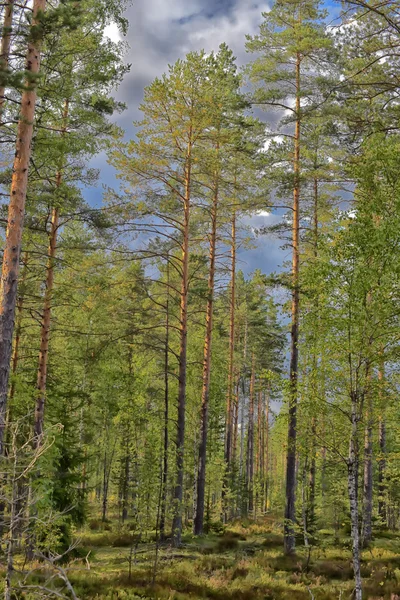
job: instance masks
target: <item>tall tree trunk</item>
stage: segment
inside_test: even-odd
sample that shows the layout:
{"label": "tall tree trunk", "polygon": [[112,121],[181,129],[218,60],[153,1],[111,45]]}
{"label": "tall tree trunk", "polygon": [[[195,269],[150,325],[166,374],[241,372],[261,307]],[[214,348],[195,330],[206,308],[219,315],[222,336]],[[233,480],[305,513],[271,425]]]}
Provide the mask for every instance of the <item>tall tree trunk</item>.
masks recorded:
{"label": "tall tree trunk", "polygon": [[[35,443],[36,447],[41,445],[43,435],[45,402],[47,383],[48,356],[51,322],[52,299],[53,295],[54,279],[54,272],[56,253],[59,222],[59,209],[56,205],[52,210],[51,225],[49,238],[48,257],[46,275],[45,291],[41,327],[41,339],[37,380],[37,394],[35,411],[34,426]],[[62,122],[61,136],[64,137],[66,133],[69,108],[69,101],[65,99]],[[63,170],[63,160],[61,159],[59,168],[56,175],[56,189],[60,188],[62,182]]]}
{"label": "tall tree trunk", "polygon": [[7,0],[4,9],[4,15],[0,51],[0,78],[1,76],[0,85],[0,126],[2,122],[4,110],[6,82],[9,65],[10,52],[13,17],[15,0]]}
{"label": "tall tree trunk", "polygon": [[[54,279],[54,269],[59,221],[59,211],[56,206],[52,211],[51,226],[49,239],[48,258],[46,278],[46,284],[44,302],[41,325],[41,340],[39,358],[39,363],[37,377],[37,392],[34,422],[35,447],[39,447],[42,442],[44,419],[44,412],[47,381],[48,353],[50,333],[51,317],[52,299]],[[59,186],[61,182],[61,171],[57,175],[57,185]]]}
{"label": "tall tree trunk", "polygon": [[213,318],[214,289],[215,277],[216,246],[217,236],[217,221],[219,190],[219,174],[216,172],[213,200],[211,211],[211,229],[209,257],[208,296],[206,312],[206,330],[204,342],[203,364],[202,399],[199,456],[197,482],[197,488],[196,511],[194,522],[194,531],[195,535],[201,535],[203,531],[205,490],[206,474],[207,443],[208,423],[210,378],[211,370],[211,346],[212,340]]}
{"label": "tall tree trunk", "polygon": [[286,473],[286,496],[284,538],[285,551],[288,555],[295,551],[295,535],[294,531],[295,511],[296,467],[297,408],[298,378],[298,350],[299,328],[299,211],[300,189],[300,124],[301,120],[300,109],[300,70],[301,58],[298,52],[296,63],[296,117],[294,141],[294,191],[292,237],[293,250],[292,265],[292,314],[291,337],[290,382],[289,412],[288,419],[288,439]]}
{"label": "tall tree trunk", "polygon": [[347,463],[348,469],[348,491],[350,507],[352,547],[353,568],[355,583],[355,591],[354,596],[355,600],[362,600],[362,584],[361,573],[360,550],[359,516],[358,497],[358,475],[359,461],[358,438],[358,405],[356,392],[352,392],[351,397],[351,430],[349,448],[349,455]]}
{"label": "tall tree trunk", "polygon": [[234,377],[234,362],[235,340],[235,306],[236,284],[236,207],[234,206],[232,211],[231,232],[231,267],[230,298],[230,313],[229,336],[229,355],[228,378],[228,384],[226,404],[226,425],[225,448],[225,459],[227,471],[229,475],[232,450],[232,424]]}
{"label": "tall tree trunk", "polygon": [[185,176],[184,214],[183,231],[182,254],[182,276],[180,298],[180,338],[179,361],[178,406],[177,432],[176,445],[176,460],[177,476],[174,494],[174,516],[172,526],[172,532],[173,544],[179,547],[181,543],[182,527],[182,510],[184,475],[184,448],[185,426],[186,391],[187,349],[187,320],[188,298],[189,272],[189,235],[190,213],[191,173],[191,143],[192,133],[190,129],[187,155],[186,159]]}
{"label": "tall tree trunk", "polygon": [[248,512],[252,513],[254,509],[253,487],[254,479],[254,406],[255,384],[255,357],[253,352],[252,357],[252,367],[250,384],[249,403],[248,426],[247,449],[246,480],[247,478],[248,506]]}
{"label": "tall tree trunk", "polygon": [[[387,519],[386,500],[385,496],[386,490],[385,478],[386,464],[386,426],[384,413],[379,416],[378,429],[378,433],[379,453],[380,453],[378,465],[378,513],[384,525],[387,523]],[[384,366],[383,360],[378,373],[380,404],[380,411],[384,412],[384,395],[383,391],[384,379]]]}
{"label": "tall tree trunk", "polygon": [[[28,179],[28,172],[31,154],[31,146],[36,100],[36,78],[40,70],[40,53],[41,39],[36,34],[30,36],[28,44],[26,69],[29,74],[21,99],[21,106],[16,141],[15,159],[14,160],[8,216],[5,248],[4,249],[0,290],[0,456],[3,452],[3,445],[10,365],[15,314],[21,245]],[[46,0],[34,0],[31,27],[31,32],[35,31],[45,10]]]}
{"label": "tall tree trunk", "polygon": [[372,540],[372,519],[373,497],[373,461],[372,438],[373,426],[372,403],[372,396],[371,391],[368,391],[368,411],[366,415],[365,437],[364,446],[364,474],[363,497],[362,535],[362,545],[365,546]]}
{"label": "tall tree trunk", "polygon": [[263,448],[262,444],[263,440],[262,414],[263,406],[262,395],[262,391],[259,389],[257,396],[257,439],[256,462],[256,489],[255,512],[255,516],[256,518],[259,505],[262,511],[262,495],[260,495],[262,479],[263,465]]}
{"label": "tall tree trunk", "polygon": [[169,429],[169,286],[170,282],[169,273],[169,255],[167,255],[167,294],[166,305],[165,328],[164,370],[164,437],[163,460],[162,485],[161,495],[160,518],[160,539],[165,540],[165,524],[166,512],[167,494],[168,472]]}
{"label": "tall tree trunk", "polygon": [[[19,351],[22,329],[22,318],[24,303],[24,290],[27,274],[28,252],[24,252],[24,257],[22,261],[23,267],[21,274],[20,292],[18,297],[16,315],[16,323],[14,345],[12,356],[12,373],[13,377],[10,388],[10,393],[9,395],[10,401],[14,398],[16,385],[15,378],[17,371],[19,359]],[[10,418],[8,418],[8,422],[10,422]]]}
{"label": "tall tree trunk", "polygon": [[222,494],[223,518],[225,523],[228,517],[227,513],[226,496],[226,492],[229,487],[231,478],[231,466],[234,442],[233,439],[234,415],[235,409],[237,409],[237,404],[235,407],[234,386],[234,364],[235,342],[235,317],[236,273],[236,206],[234,205],[232,209],[231,232],[231,270],[230,293],[230,312],[229,335],[229,351],[228,380],[226,402],[225,429],[225,447],[224,451],[225,463],[225,471]]}
{"label": "tall tree trunk", "polygon": [[265,414],[264,437],[264,473],[263,477],[264,483],[263,482],[264,494],[264,512],[267,512],[269,507],[268,497],[269,491],[269,413],[270,391],[268,386],[265,396]]}
{"label": "tall tree trunk", "polygon": [[309,482],[309,495],[307,505],[307,531],[311,534],[314,525],[315,517],[315,500],[316,478],[316,445],[317,425],[317,421],[315,416],[313,415],[311,425],[311,455],[310,459]]}

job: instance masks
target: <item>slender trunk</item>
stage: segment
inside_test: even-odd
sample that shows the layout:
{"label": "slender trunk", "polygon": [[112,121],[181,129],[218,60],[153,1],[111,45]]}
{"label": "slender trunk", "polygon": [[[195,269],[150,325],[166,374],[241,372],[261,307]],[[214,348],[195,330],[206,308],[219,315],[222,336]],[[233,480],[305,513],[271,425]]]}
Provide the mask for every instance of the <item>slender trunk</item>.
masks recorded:
{"label": "slender trunk", "polygon": [[364,474],[363,497],[362,539],[362,545],[365,546],[372,540],[372,519],[373,497],[373,465],[372,461],[373,457],[372,444],[373,421],[372,420],[372,396],[371,392],[368,392],[369,402],[369,409],[366,418],[364,449]]}
{"label": "slender trunk", "polygon": [[15,0],[7,0],[4,9],[4,16],[0,52],[0,124],[4,124],[2,122],[4,110],[6,84],[9,64],[11,41],[12,26]]}
{"label": "slender trunk", "polygon": [[107,456],[107,451],[106,449],[104,454],[103,471],[103,475],[102,498],[102,522],[106,521],[107,510],[108,498],[108,479]]}
{"label": "slender trunk", "polygon": [[[54,272],[56,253],[59,222],[59,208],[54,206],[52,210],[51,225],[49,239],[48,256],[43,311],[41,325],[41,339],[38,370],[37,377],[37,393],[34,422],[34,443],[36,447],[40,446],[42,442],[44,422],[44,413],[47,381],[48,355],[50,334],[52,301],[54,281]],[[61,135],[64,138],[66,131],[69,107],[69,102],[67,99],[64,104],[63,119]],[[56,175],[56,189],[60,188],[62,181],[62,165],[60,165]]]}
{"label": "slender trunk", "polygon": [[237,457],[237,441],[238,437],[239,415],[239,405],[240,383],[240,372],[237,376],[234,399],[233,416],[233,434],[232,445],[231,462],[236,465]]}
{"label": "slender trunk", "polygon": [[166,513],[167,493],[168,471],[169,428],[168,430],[169,420],[169,282],[169,257],[167,254],[167,293],[166,306],[165,329],[164,369],[164,438],[162,484],[160,514],[160,539],[165,540],[165,523]]}
{"label": "slender trunk", "polygon": [[[378,513],[384,525],[387,521],[386,498],[385,470],[386,472],[386,426],[384,413],[379,416],[378,433],[379,452],[380,454],[378,465]],[[378,374],[380,403],[380,410],[384,412],[383,384],[384,380],[384,366],[382,361]]]}
{"label": "slender trunk", "polygon": [[121,494],[121,503],[122,507],[121,518],[123,524],[128,516],[128,500],[129,480],[130,464],[129,441],[129,436],[126,440],[126,453],[124,458],[123,469],[123,478]]}
{"label": "slender trunk", "polygon": [[286,473],[286,499],[284,533],[285,551],[288,555],[295,551],[295,535],[294,531],[295,511],[296,465],[297,410],[298,376],[298,350],[299,328],[299,210],[300,188],[300,66],[301,60],[298,52],[296,63],[296,117],[294,141],[294,191],[292,237],[293,250],[292,265],[292,315],[291,338],[290,381],[290,390],[288,424],[288,439]]}
{"label": "slender trunk", "polygon": [[13,469],[11,474],[12,478],[11,483],[10,516],[8,538],[6,548],[6,569],[4,589],[4,600],[11,600],[13,596],[12,585],[12,579],[14,571],[14,561],[15,537],[18,526],[18,474],[18,460],[16,443],[14,438],[13,451]]}
{"label": "slender trunk", "polygon": [[[30,160],[36,99],[36,78],[40,70],[40,39],[36,34],[31,36],[28,44],[26,69],[29,74],[21,99],[21,105],[16,142],[16,146],[12,177],[5,247],[3,257],[0,291],[1,302],[0,307],[0,456],[3,452],[3,444],[11,356],[15,314],[21,245],[28,179],[28,172]],[[31,32],[36,30],[46,6],[46,0],[34,0],[31,27]]]}
{"label": "slender trunk", "polygon": [[48,258],[46,280],[46,287],[41,326],[41,339],[37,380],[37,392],[34,423],[35,447],[39,447],[42,442],[44,419],[44,412],[47,381],[48,354],[50,331],[52,298],[54,278],[54,267],[56,252],[57,236],[59,220],[59,213],[58,208],[53,208],[52,213],[50,234],[49,239]]}
{"label": "slender trunk", "polygon": [[189,269],[189,234],[190,212],[191,172],[191,143],[192,133],[190,130],[187,155],[185,177],[184,219],[183,228],[182,259],[182,275],[180,299],[180,338],[179,361],[178,406],[177,432],[176,445],[176,459],[177,477],[174,495],[174,515],[172,527],[173,542],[175,546],[180,546],[181,542],[182,528],[182,510],[184,475],[184,448],[185,426],[186,384],[187,354],[187,319],[188,297]]}
{"label": "slender trunk", "polygon": [[[9,402],[6,414],[6,428],[9,433],[10,431],[10,426],[12,426],[13,419],[12,408],[12,401],[15,395],[16,383],[15,379],[17,371],[19,359],[19,350],[22,328],[22,316],[24,301],[24,284],[26,279],[27,269],[28,253],[24,253],[23,266],[21,276],[20,293],[18,298],[15,335],[12,359],[12,378],[9,396]],[[4,498],[0,500],[0,535],[4,528],[4,512],[6,504]],[[0,489],[5,491],[7,484],[7,473],[4,473],[2,480],[0,483]],[[4,443],[4,454],[8,455],[9,434],[6,433]],[[4,496],[4,492],[0,495]]]}
{"label": "slender trunk", "polygon": [[204,343],[202,396],[200,438],[199,456],[197,482],[197,491],[196,512],[194,522],[194,531],[195,535],[201,535],[203,531],[206,470],[209,399],[211,363],[211,351],[213,320],[214,287],[215,277],[216,246],[217,236],[217,223],[218,201],[219,190],[218,185],[218,173],[216,173],[214,194],[211,212],[211,232],[209,254],[208,296],[206,312],[206,330]]}
{"label": "slender trunk", "polygon": [[234,362],[235,340],[235,305],[236,283],[236,207],[234,206],[232,211],[231,232],[231,256],[230,309],[229,340],[229,355],[228,378],[228,386],[226,404],[226,426],[225,449],[225,460],[228,474],[229,474],[232,455],[232,418],[233,400],[234,378]]}
{"label": "slender trunk", "polygon": [[269,508],[268,498],[269,490],[269,404],[270,400],[269,393],[269,389],[267,389],[267,393],[265,395],[265,415],[264,438],[264,476],[263,474],[264,482],[264,511],[267,512]]}
{"label": "slender trunk", "polygon": [[[260,501],[261,478],[262,470],[263,454],[262,439],[263,435],[262,418],[262,392],[260,389],[257,396],[258,399],[257,404],[257,439],[256,462],[256,490],[255,513],[255,517],[257,514],[258,508]],[[261,503],[261,511],[262,509],[262,501]]]}
{"label": "slender trunk", "polygon": [[302,482],[302,510],[303,526],[303,530],[304,546],[307,547],[309,546],[308,529],[308,504],[306,488],[307,480],[308,458],[306,455],[303,471]]}
{"label": "slender trunk", "polygon": [[252,359],[252,367],[250,384],[249,405],[248,426],[247,449],[247,463],[246,467],[248,499],[248,512],[252,513],[254,508],[253,493],[254,467],[254,405],[255,383],[255,357],[253,352]]}
{"label": "slender trunk", "polygon": [[105,522],[107,517],[108,500],[108,496],[110,477],[113,462],[115,451],[116,443],[116,439],[111,450],[109,457],[108,458],[107,447],[104,452],[103,473],[103,487],[102,510],[102,521]]}
{"label": "slender trunk", "polygon": [[359,516],[358,499],[358,467],[359,463],[358,440],[357,394],[352,391],[351,403],[352,401],[351,424],[351,431],[349,447],[349,455],[347,463],[348,467],[348,491],[350,507],[351,526],[352,548],[353,567],[355,583],[355,591],[354,596],[355,600],[362,600],[362,584],[361,573],[360,550]]}
{"label": "slender trunk", "polygon": [[[27,273],[28,252],[25,252],[23,260],[23,268],[21,274],[20,292],[17,303],[15,336],[12,358],[12,372],[13,378],[11,382],[9,397],[10,401],[14,398],[15,392],[15,384],[16,386],[15,377],[17,371],[19,359],[19,349],[22,330],[22,318],[24,303],[24,290]],[[10,417],[8,417],[8,422],[10,422]]]}
{"label": "slender trunk", "polygon": [[310,459],[309,482],[309,494],[307,506],[307,524],[308,530],[311,534],[315,519],[315,500],[316,478],[316,445],[317,425],[317,421],[315,416],[313,416],[311,426],[311,455]]}

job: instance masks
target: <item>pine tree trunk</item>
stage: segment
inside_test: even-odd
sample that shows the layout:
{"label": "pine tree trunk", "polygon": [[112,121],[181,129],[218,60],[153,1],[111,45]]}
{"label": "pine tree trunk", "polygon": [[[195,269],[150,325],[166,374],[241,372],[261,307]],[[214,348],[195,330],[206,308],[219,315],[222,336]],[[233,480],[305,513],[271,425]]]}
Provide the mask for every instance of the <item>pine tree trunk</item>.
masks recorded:
{"label": "pine tree trunk", "polygon": [[269,389],[267,389],[267,393],[265,395],[265,415],[264,438],[264,476],[263,474],[264,482],[264,512],[267,512],[269,508],[268,496],[269,492],[269,404],[270,400],[269,395]]}
{"label": "pine tree trunk", "polygon": [[284,533],[285,554],[292,554],[295,550],[295,535],[294,531],[295,511],[296,467],[297,408],[298,378],[298,350],[299,328],[299,211],[300,189],[300,68],[301,58],[298,52],[296,63],[296,117],[294,141],[294,175],[295,181],[293,207],[292,241],[293,247],[292,270],[292,315],[291,338],[290,381],[290,390],[288,424],[288,440],[286,474],[286,499]]}
{"label": "pine tree trunk", "polygon": [[[54,270],[56,254],[58,229],[59,225],[59,211],[58,207],[53,207],[52,212],[48,252],[44,302],[41,326],[41,340],[39,356],[39,362],[37,378],[37,393],[34,422],[35,447],[40,446],[42,442],[44,422],[44,413],[47,381],[48,355],[50,334],[52,301],[54,281]],[[64,104],[63,119],[61,137],[65,137],[69,108],[69,103],[67,99]],[[56,176],[56,189],[60,188],[62,181],[62,167],[61,164]]]}
{"label": "pine tree trunk", "polygon": [[181,545],[182,525],[182,510],[184,475],[184,449],[185,427],[186,391],[187,349],[187,320],[188,298],[189,270],[189,234],[190,212],[191,172],[191,143],[192,133],[190,130],[188,148],[185,171],[185,188],[183,234],[182,253],[182,275],[180,299],[180,338],[179,361],[178,406],[177,432],[176,445],[176,460],[177,476],[174,494],[174,515],[172,527],[172,533],[173,543],[176,547]]}
{"label": "pine tree trunk", "polygon": [[262,495],[261,498],[261,503],[260,500],[261,478],[263,467],[263,453],[262,438],[263,434],[262,419],[262,392],[260,389],[257,395],[258,399],[257,404],[257,439],[256,462],[256,489],[255,512],[255,516],[256,518],[259,505],[259,503],[262,511]]}
{"label": "pine tree trunk", "polygon": [[[20,115],[16,140],[16,147],[12,178],[5,247],[3,257],[0,291],[0,437],[0,456],[3,452],[3,445],[10,365],[15,314],[21,245],[30,160],[36,99],[36,87],[35,78],[40,70],[40,39],[36,35],[31,37],[28,44],[26,69],[30,76],[25,89],[22,93]],[[46,0],[34,0],[32,18],[31,31],[36,28],[45,9]]]}
{"label": "pine tree trunk", "polygon": [[[47,379],[48,355],[50,332],[52,299],[54,279],[54,265],[56,253],[57,236],[59,221],[59,212],[57,207],[52,209],[51,227],[49,239],[48,258],[46,280],[46,287],[41,326],[41,339],[37,380],[37,394],[34,421],[34,430],[35,438],[34,443],[35,447],[39,447],[42,443],[44,420],[44,413]],[[62,180],[60,171],[57,177],[58,186]]]}
{"label": "pine tree trunk", "polygon": [[228,475],[230,471],[232,448],[232,414],[233,404],[234,372],[235,331],[235,305],[236,283],[236,207],[233,206],[231,228],[231,256],[230,309],[229,340],[229,356],[228,379],[228,385],[226,405],[226,426],[225,449],[225,459]]}
{"label": "pine tree trunk", "polygon": [[212,340],[213,318],[214,291],[217,231],[218,193],[219,195],[218,182],[218,172],[216,175],[213,202],[211,212],[211,229],[209,257],[208,298],[206,312],[206,330],[204,343],[203,362],[202,400],[201,411],[200,440],[197,485],[196,512],[194,522],[194,535],[201,535],[203,531],[206,472],[207,444],[210,380],[211,366],[211,346]]}
{"label": "pine tree trunk", "polygon": [[351,431],[349,447],[348,468],[348,491],[350,507],[352,547],[353,568],[355,583],[355,589],[354,596],[355,600],[362,600],[362,586],[361,573],[360,550],[359,516],[358,497],[358,467],[359,463],[358,440],[357,393],[352,392],[351,403],[352,401],[351,424]]}
{"label": "pine tree trunk", "polygon": [[253,352],[252,359],[252,367],[250,384],[249,405],[248,425],[247,448],[247,455],[246,474],[248,498],[248,511],[251,515],[254,509],[253,487],[254,477],[254,406],[255,384],[255,357]]}
{"label": "pine tree trunk", "polygon": [[11,41],[12,26],[15,0],[7,0],[4,9],[4,16],[2,34],[0,52],[0,75],[1,79],[0,86],[0,125],[2,125],[3,113],[4,113],[6,81],[9,64]]}
{"label": "pine tree trunk", "polygon": [[[378,513],[384,525],[387,523],[386,497],[385,499],[386,491],[385,475],[386,467],[386,424],[384,415],[379,415],[378,432],[379,451],[380,455],[378,465]],[[384,413],[383,381],[384,383],[384,367],[382,363],[378,373],[380,404],[380,410]]]}
{"label": "pine tree trunk", "polygon": [[[12,373],[13,377],[10,388],[10,393],[9,395],[10,401],[14,398],[16,385],[15,378],[17,371],[19,359],[19,349],[22,330],[22,318],[24,303],[24,290],[27,273],[28,252],[25,252],[23,260],[23,268],[21,273],[20,292],[17,303],[16,318],[16,323],[14,343],[12,358]],[[6,420],[10,423],[10,417]]]}
{"label": "pine tree trunk", "polygon": [[167,494],[168,472],[169,429],[169,346],[169,262],[169,255],[167,255],[167,295],[166,306],[165,329],[164,369],[164,437],[163,460],[162,487],[160,513],[160,539],[165,540],[165,526],[166,512]]}

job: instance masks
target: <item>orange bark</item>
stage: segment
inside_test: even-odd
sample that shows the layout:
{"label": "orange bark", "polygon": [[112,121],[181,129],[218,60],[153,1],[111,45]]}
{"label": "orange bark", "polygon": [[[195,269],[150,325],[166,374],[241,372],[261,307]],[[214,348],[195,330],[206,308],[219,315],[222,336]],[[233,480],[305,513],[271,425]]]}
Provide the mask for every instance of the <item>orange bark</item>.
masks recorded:
{"label": "orange bark", "polygon": [[[16,141],[16,147],[12,178],[5,246],[4,250],[0,290],[0,441],[0,455],[3,451],[3,443],[7,405],[8,383],[9,377],[17,294],[17,287],[25,205],[28,181],[28,172],[31,154],[31,145],[37,93],[34,77],[38,75],[40,68],[40,38],[31,35],[27,51],[26,69],[31,77],[27,78],[26,85],[21,98],[21,106]],[[31,26],[31,30],[36,29],[45,10],[46,0],[34,0]]]}
{"label": "orange bark", "polygon": [[[34,421],[35,448],[41,444],[43,434],[45,401],[47,382],[48,356],[51,322],[52,301],[54,282],[54,269],[56,256],[57,242],[57,238],[59,223],[59,207],[53,207],[52,212],[48,252],[44,301],[41,326],[41,339],[38,370],[37,377],[37,392]],[[69,107],[69,103],[67,99],[64,106],[63,121],[61,135],[64,136],[66,132]],[[61,164],[56,176],[56,189],[61,187],[63,173]]]}

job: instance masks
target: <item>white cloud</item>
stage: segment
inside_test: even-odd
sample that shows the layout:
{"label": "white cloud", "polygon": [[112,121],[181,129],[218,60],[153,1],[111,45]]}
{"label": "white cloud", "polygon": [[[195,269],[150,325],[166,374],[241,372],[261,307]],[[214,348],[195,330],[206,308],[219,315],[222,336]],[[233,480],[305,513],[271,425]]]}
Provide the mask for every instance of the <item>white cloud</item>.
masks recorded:
{"label": "white cloud", "polygon": [[108,38],[112,41],[117,43],[118,42],[122,40],[117,24],[115,23],[111,23],[105,28],[104,33],[104,37]]}

